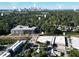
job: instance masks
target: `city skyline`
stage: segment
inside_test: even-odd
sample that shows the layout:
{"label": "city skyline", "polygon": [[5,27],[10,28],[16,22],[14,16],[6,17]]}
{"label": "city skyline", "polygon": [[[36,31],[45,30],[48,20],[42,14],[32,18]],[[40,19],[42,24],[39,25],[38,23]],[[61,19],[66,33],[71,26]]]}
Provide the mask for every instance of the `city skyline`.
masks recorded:
{"label": "city skyline", "polygon": [[79,2],[0,2],[0,9],[13,9],[24,8],[28,8],[26,9],[33,7],[45,9],[53,9],[51,10],[58,9],[75,9],[73,10],[78,9],[79,9]]}

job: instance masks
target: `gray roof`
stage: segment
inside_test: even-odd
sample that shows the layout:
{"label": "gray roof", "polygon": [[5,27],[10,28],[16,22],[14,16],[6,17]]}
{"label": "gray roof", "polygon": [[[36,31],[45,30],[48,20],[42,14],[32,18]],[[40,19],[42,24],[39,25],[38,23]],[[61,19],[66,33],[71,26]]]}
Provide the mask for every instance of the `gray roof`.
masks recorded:
{"label": "gray roof", "polygon": [[[39,36],[37,40],[37,41],[42,43],[46,43],[46,41],[50,41],[51,43],[52,44],[53,44],[55,36]],[[55,43],[63,45],[65,45],[65,40],[64,36],[56,36],[56,40]]]}
{"label": "gray roof", "polygon": [[36,28],[37,27],[32,27],[19,25],[12,29],[13,30],[35,30]]}

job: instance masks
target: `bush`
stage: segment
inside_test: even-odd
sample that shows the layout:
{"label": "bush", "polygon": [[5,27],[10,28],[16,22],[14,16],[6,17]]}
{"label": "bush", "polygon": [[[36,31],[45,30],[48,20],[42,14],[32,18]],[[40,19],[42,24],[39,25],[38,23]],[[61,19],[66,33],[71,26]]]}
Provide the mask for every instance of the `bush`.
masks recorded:
{"label": "bush", "polygon": [[0,39],[0,45],[12,44],[18,40],[10,39]]}
{"label": "bush", "polygon": [[79,57],[79,51],[75,49],[72,50],[68,52],[68,53],[70,57]]}

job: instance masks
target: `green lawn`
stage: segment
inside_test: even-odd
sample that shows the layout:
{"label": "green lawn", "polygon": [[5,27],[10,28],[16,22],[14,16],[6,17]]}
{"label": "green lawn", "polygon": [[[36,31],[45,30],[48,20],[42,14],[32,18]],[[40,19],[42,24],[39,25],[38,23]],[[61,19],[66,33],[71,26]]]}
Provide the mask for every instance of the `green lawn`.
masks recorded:
{"label": "green lawn", "polygon": [[12,44],[16,42],[18,40],[10,39],[0,39],[0,45]]}

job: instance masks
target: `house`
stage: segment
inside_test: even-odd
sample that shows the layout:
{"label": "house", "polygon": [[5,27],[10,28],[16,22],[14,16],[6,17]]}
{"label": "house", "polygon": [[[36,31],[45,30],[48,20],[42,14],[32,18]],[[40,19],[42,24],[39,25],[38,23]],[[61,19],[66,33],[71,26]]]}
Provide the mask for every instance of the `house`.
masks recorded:
{"label": "house", "polygon": [[14,35],[21,35],[28,34],[35,33],[36,27],[32,27],[19,25],[15,27],[16,28],[11,29],[11,34]]}
{"label": "house", "polygon": [[69,39],[67,38],[66,40],[65,36],[39,36],[37,40],[37,42],[42,43],[46,43],[48,40],[50,43],[50,44],[54,50],[59,50],[57,51],[64,52],[65,50],[65,46],[69,48],[70,48]]}
{"label": "house", "polygon": [[79,37],[71,37],[72,41],[71,39],[72,44],[71,42],[73,48],[78,49],[79,51]]}
{"label": "house", "polygon": [[[71,36],[70,40],[71,38],[71,44],[69,38],[65,38],[64,36],[56,36],[55,43],[56,43],[58,47],[57,46],[57,50],[61,50],[63,52],[65,48],[64,46],[68,46],[66,47],[70,48],[72,44],[72,47],[79,50],[79,37],[75,37]],[[54,43],[54,40],[55,36],[39,36],[37,40],[37,42],[43,43],[47,43],[45,42],[48,41],[52,44]],[[66,41],[66,39],[67,39],[67,40]]]}
{"label": "house", "polygon": [[[39,36],[37,40],[37,42],[44,43],[46,43],[48,40],[50,43],[50,48],[52,48],[48,51],[45,52],[51,56],[57,56],[55,55],[60,56],[62,52],[63,54],[65,50],[65,47],[69,47],[70,46],[69,43],[69,39],[67,38],[66,40],[65,36]],[[46,50],[49,50],[47,48],[49,47],[47,47]]]}
{"label": "house", "polygon": [[[65,45],[65,37],[64,36],[39,36],[37,40],[37,42],[46,43],[48,40],[52,45],[54,43],[54,39],[55,39],[55,43],[63,45]],[[56,37],[56,39],[54,38]]]}

